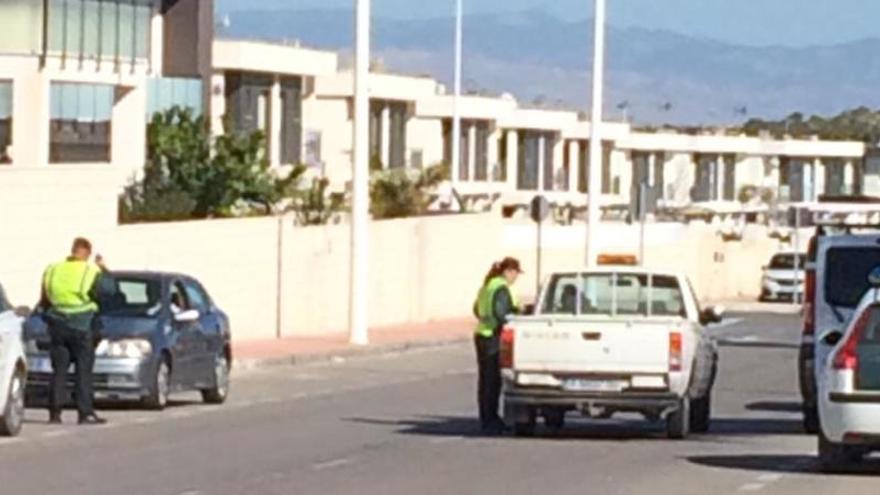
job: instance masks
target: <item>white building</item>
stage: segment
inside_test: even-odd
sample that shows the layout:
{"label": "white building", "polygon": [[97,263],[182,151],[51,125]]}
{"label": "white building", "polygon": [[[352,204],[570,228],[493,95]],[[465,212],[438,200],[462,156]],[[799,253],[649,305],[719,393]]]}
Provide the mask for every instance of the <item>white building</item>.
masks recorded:
{"label": "white building", "polygon": [[[864,176],[862,163],[866,148],[862,143],[760,138],[717,134],[688,135],[665,132],[649,133],[636,131],[624,124],[605,123],[602,180],[603,204],[630,204],[644,182],[652,204],[672,204],[736,202],[743,186],[771,188],[782,201],[813,201],[823,194],[839,195],[860,192],[862,183],[873,184],[874,178]],[[277,44],[217,40],[214,52],[214,109],[234,101],[231,80],[240,77],[256,87],[247,98],[248,117],[234,111],[224,116],[236,129],[264,129],[269,135],[269,153],[273,165],[303,162],[342,188],[351,176],[352,72],[339,70],[336,54]],[[452,184],[464,198],[500,197],[502,204],[526,204],[538,190],[559,204],[584,205],[591,125],[575,112],[522,107],[511,97],[463,96],[460,105],[462,124],[461,168],[454,173]],[[374,166],[421,168],[440,163],[450,163],[453,97],[434,79],[373,72],[370,81],[371,111],[370,147]],[[215,130],[220,133],[224,117],[214,114]],[[285,92],[287,87],[301,88],[297,91]]]}

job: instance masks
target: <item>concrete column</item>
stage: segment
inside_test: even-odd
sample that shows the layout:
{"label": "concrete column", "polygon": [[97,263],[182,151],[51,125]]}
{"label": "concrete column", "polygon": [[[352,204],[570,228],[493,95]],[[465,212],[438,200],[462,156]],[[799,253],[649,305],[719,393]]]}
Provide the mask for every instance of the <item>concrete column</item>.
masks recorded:
{"label": "concrete column", "polygon": [[381,148],[381,155],[382,163],[385,168],[389,168],[391,155],[390,156],[391,145],[390,140],[391,136],[390,129],[391,124],[390,111],[390,107],[386,104],[382,109],[380,122]]}
{"label": "concrete column", "polygon": [[497,128],[492,130],[488,137],[487,147],[488,175],[488,181],[493,183],[496,179],[496,173],[499,163],[499,148],[501,132]]}
{"label": "concrete column", "polygon": [[[219,136],[225,134],[224,123],[224,117],[226,113],[225,78],[224,74],[214,74],[211,78],[211,87],[208,88],[210,95],[210,128],[213,136]],[[214,92],[215,88],[220,90]]]}
{"label": "concrete column", "polygon": [[780,186],[780,160],[778,156],[773,157],[766,157],[764,159],[768,166],[769,172],[765,177],[764,182],[764,186],[773,189],[778,197],[778,194]]}
{"label": "concrete column", "polygon": [[475,122],[472,121],[467,124],[468,140],[466,153],[468,157],[468,162],[469,172],[468,176],[470,181],[476,181],[476,139],[477,135]]}
{"label": "concrete column", "polygon": [[518,158],[518,132],[515,130],[508,130],[506,131],[502,131],[507,133],[507,160],[506,164],[507,174],[507,180],[508,188],[512,190],[516,190],[518,182],[519,167]]}
{"label": "concrete column", "polygon": [[568,143],[569,161],[569,166],[568,189],[571,192],[578,192],[578,187],[580,176],[580,146],[578,140],[573,140]]}
{"label": "concrete column", "polygon": [[280,82],[279,77],[275,75],[270,92],[269,105],[269,128],[266,130],[269,161],[270,167],[279,167],[281,164],[281,142],[282,108]]}
{"label": "concrete column", "polygon": [[813,200],[818,202],[819,196],[824,194],[826,185],[825,182],[825,174],[826,166],[822,159],[818,157],[814,159],[813,166],[813,177],[814,191]]}
{"label": "concrete column", "polygon": [[[560,188],[567,190],[568,183],[560,186],[556,183],[556,178],[561,170],[563,169],[565,141],[560,135],[559,138],[554,140],[553,145],[554,174],[551,179],[554,189]],[[567,179],[570,184],[570,178]]]}
{"label": "concrete column", "polygon": [[146,113],[146,87],[142,85],[138,87],[117,87],[114,94],[115,103],[112,110],[111,141],[111,162],[115,167],[131,169],[129,173],[121,174],[125,178],[141,173],[145,155],[146,157],[146,123],[144,117]]}
{"label": "concrete column", "polygon": [[164,27],[164,17],[154,12],[150,26],[150,70],[153,75],[159,75],[163,74],[163,67]]}
{"label": "concrete column", "polygon": [[546,137],[542,135],[539,139],[538,154],[538,172],[537,191],[544,191],[545,172],[544,174],[545,162],[545,151],[548,144],[546,141]]}
{"label": "concrete column", "polygon": [[724,154],[718,154],[715,163],[714,177],[715,183],[715,199],[719,201],[723,200],[725,183],[725,174],[726,162]]}
{"label": "concrete column", "polygon": [[8,150],[13,166],[44,166],[48,164],[49,156],[50,126],[50,93],[49,78],[38,72],[27,72],[13,78],[12,105],[12,142]]}

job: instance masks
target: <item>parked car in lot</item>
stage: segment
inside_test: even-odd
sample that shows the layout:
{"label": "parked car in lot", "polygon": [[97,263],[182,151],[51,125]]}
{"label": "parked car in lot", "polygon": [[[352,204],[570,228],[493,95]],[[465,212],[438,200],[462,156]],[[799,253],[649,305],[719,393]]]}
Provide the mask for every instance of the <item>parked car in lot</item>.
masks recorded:
{"label": "parked car in lot", "polygon": [[15,436],[20,432],[24,420],[25,398],[25,384],[27,376],[27,370],[22,335],[23,311],[15,309],[9,302],[1,284],[0,287],[0,435],[7,436]]}
{"label": "parked car in lot", "polygon": [[807,253],[782,252],[774,255],[768,264],[763,267],[761,294],[760,299],[764,301],[794,300],[803,296],[804,292],[804,270]]}
{"label": "parked car in lot", "polygon": [[[100,286],[100,338],[96,344],[96,358],[94,368],[95,395],[97,400],[140,401],[149,408],[160,409],[165,408],[170,393],[199,390],[207,403],[223,403],[228,395],[231,359],[230,328],[226,314],[216,306],[202,285],[196,279],[180,274],[141,272],[114,272],[102,278]],[[28,330],[27,355],[29,366],[28,397],[34,401],[47,397],[52,368],[48,352],[49,339],[45,326],[33,316]]]}
{"label": "parked car in lot", "polygon": [[[869,289],[868,276],[875,267],[880,266],[880,235],[876,226],[834,225],[820,225],[810,244],[806,269],[805,295],[803,309],[803,328],[799,359],[799,381],[803,404],[804,427],[808,433],[817,433],[819,429],[817,391],[817,375],[823,372],[822,366],[831,350],[817,339],[832,330],[840,330],[851,318],[865,293]],[[875,231],[870,233],[864,233],[865,227]]]}
{"label": "parked car in lot", "polygon": [[824,362],[819,363],[821,370],[818,377],[818,405],[820,425],[818,448],[821,465],[827,471],[838,471],[860,461],[867,453],[880,450],[880,267],[870,275],[870,289],[862,298],[850,322],[820,335],[818,347],[827,350],[821,354],[829,356]]}
{"label": "parked car in lot", "polygon": [[720,310],[709,308],[702,312],[689,282],[682,274],[657,272],[630,266],[607,266],[595,270],[554,273],[544,288],[532,315],[514,318],[501,335],[504,412],[505,419],[519,435],[532,435],[539,415],[550,428],[563,428],[566,414],[575,411],[593,418],[609,418],[617,413],[636,412],[651,420],[666,419],[668,438],[682,439],[692,431],[705,432],[709,429],[712,391],[717,369],[718,353],[715,341],[706,332],[705,325],[721,321]]}

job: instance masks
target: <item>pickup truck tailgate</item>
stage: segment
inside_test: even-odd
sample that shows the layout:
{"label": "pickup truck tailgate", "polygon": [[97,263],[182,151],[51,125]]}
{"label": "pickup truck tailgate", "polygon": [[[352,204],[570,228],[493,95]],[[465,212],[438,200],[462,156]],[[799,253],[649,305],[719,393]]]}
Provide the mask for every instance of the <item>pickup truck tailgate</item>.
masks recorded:
{"label": "pickup truck tailgate", "polygon": [[658,320],[639,318],[637,323],[621,319],[597,319],[593,321],[584,319],[553,321],[536,318],[532,320],[520,320],[515,325],[514,368],[518,371],[554,372],[589,374],[643,373],[647,374],[666,373],[669,368],[670,333],[680,327],[681,323],[667,319]]}

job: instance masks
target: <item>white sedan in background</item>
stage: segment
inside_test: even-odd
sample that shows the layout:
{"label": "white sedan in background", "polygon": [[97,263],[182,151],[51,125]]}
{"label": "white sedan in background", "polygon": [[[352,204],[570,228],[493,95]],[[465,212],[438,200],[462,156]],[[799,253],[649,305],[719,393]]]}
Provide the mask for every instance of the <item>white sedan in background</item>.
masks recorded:
{"label": "white sedan in background", "polygon": [[20,431],[24,420],[25,400],[25,388],[27,375],[25,355],[23,345],[22,325],[23,325],[22,311],[16,310],[9,303],[2,286],[0,286],[0,436],[16,436]]}
{"label": "white sedan in background", "polygon": [[829,472],[837,472],[860,462],[869,452],[880,451],[880,269],[875,269],[870,276],[871,289],[864,295],[853,316],[844,329],[831,331],[822,336],[818,345],[827,346],[831,351],[818,376],[818,398],[820,425],[818,448],[822,468]]}

